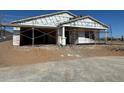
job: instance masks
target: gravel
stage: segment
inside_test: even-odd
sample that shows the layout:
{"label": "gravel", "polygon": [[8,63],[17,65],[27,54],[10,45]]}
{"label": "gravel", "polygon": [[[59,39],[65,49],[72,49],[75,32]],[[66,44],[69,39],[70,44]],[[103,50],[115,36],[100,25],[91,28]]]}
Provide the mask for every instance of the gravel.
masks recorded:
{"label": "gravel", "polygon": [[62,61],[53,61],[45,63],[30,64],[22,66],[14,66],[0,67],[0,81],[4,81],[6,82],[8,81],[13,82],[11,81],[17,82],[15,81],[22,82],[108,82],[120,82],[124,81],[124,57],[117,57],[114,56],[110,57],[100,57],[82,58],[74,60]]}

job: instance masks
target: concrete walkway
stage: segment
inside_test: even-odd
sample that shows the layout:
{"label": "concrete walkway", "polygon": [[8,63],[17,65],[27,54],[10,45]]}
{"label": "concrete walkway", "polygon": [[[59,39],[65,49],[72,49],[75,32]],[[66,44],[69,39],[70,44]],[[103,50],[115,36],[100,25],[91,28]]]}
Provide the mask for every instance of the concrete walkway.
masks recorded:
{"label": "concrete walkway", "polygon": [[64,62],[63,61],[55,62],[41,63],[28,65],[24,66],[8,67],[1,67],[0,70],[0,81],[25,81],[32,82],[30,81],[36,82],[43,81],[52,82],[56,81],[57,82],[61,82],[84,81],[95,81],[99,82],[108,81],[124,81],[124,57],[95,57],[93,58],[84,58],[76,60],[72,60]]}

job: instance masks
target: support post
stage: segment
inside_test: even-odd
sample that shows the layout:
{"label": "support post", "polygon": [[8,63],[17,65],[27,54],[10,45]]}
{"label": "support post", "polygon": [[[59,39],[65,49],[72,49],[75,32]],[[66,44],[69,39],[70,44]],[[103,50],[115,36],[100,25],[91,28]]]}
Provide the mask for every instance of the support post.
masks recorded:
{"label": "support post", "polygon": [[65,46],[66,45],[66,41],[65,32],[65,27],[62,27],[62,45]]}
{"label": "support post", "polygon": [[56,42],[57,46],[59,44],[58,41],[59,31],[60,30],[56,29]]}
{"label": "support post", "polygon": [[60,28],[58,26],[57,33],[57,45],[60,45],[61,43],[61,39],[60,32]]}
{"label": "support post", "polygon": [[97,41],[97,37],[96,32],[95,30],[94,32],[95,44],[96,46]]}
{"label": "support post", "polygon": [[65,38],[65,27],[62,27],[62,37]]}
{"label": "support post", "polygon": [[106,29],[105,31],[105,43],[107,43],[108,39],[108,33]]}
{"label": "support post", "polygon": [[110,24],[110,28],[111,40],[111,44],[113,40],[112,29],[111,25]]}
{"label": "support post", "polygon": [[34,38],[35,40],[34,35],[34,28],[32,28],[32,46],[34,46]]}

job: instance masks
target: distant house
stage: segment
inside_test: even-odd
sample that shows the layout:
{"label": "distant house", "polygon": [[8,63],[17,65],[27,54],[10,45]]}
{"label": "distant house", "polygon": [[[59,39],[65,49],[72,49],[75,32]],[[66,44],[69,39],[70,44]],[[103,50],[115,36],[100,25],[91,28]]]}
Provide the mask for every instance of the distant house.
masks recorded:
{"label": "distant house", "polygon": [[67,44],[78,44],[95,43],[99,38],[99,33],[102,32],[107,32],[107,30],[109,27],[105,24],[90,16],[77,16],[68,11],[60,11],[62,12],[58,12],[44,15],[27,18],[19,20],[12,22],[12,24],[17,25],[19,25],[19,27],[13,27],[14,29],[13,41],[13,45],[19,45],[17,46],[26,45],[30,45],[47,44],[52,44],[63,45],[63,46]]}

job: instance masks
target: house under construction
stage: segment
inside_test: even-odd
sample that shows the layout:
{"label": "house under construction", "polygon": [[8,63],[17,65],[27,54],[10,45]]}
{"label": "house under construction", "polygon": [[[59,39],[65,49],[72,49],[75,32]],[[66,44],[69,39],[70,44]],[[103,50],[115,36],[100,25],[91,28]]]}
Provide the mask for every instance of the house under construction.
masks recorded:
{"label": "house under construction", "polygon": [[105,33],[105,37],[107,40],[107,35],[108,31],[107,31],[109,27],[105,24],[90,16],[86,16],[80,17],[75,15],[68,11],[60,11],[62,12],[58,12],[44,15],[32,17],[14,21],[10,24],[13,26],[14,33],[13,38],[13,45],[20,46],[26,45],[30,45],[49,44],[55,44],[64,46],[68,44],[85,44],[98,43],[99,38],[99,34],[102,32]]}

